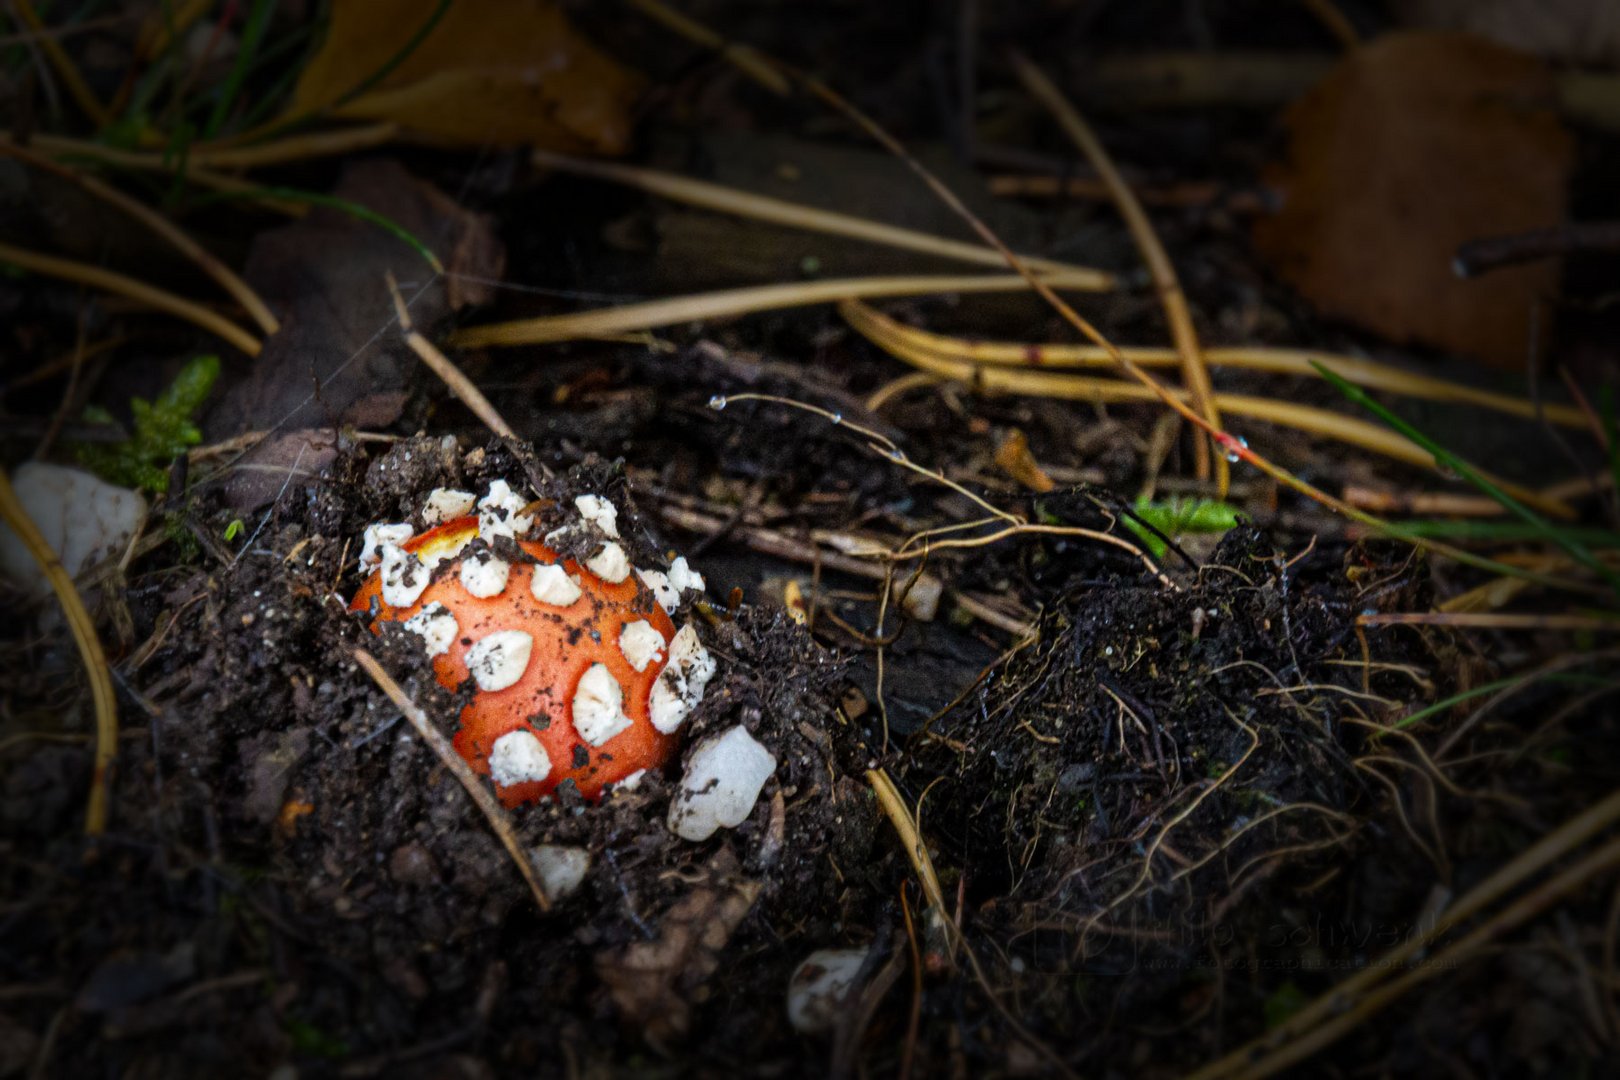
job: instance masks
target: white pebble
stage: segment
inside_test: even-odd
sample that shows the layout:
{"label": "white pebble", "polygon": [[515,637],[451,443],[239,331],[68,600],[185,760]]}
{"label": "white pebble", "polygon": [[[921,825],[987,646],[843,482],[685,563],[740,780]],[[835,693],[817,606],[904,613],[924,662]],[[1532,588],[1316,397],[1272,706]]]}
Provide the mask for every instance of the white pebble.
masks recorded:
{"label": "white pebble", "polygon": [[367,526],[363,534],[363,545],[359,560],[359,570],[364,571],[369,570],[379,565],[382,559],[382,549],[388,545],[401,546],[414,535],[414,528],[408,523],[374,523]]}
{"label": "white pebble", "polygon": [[543,844],[531,849],[530,855],[543,891],[548,899],[555,902],[565,899],[577,890],[583,882],[591,865],[591,854],[581,847],[547,844]]}
{"label": "white pebble", "polygon": [[582,495],[575,498],[575,505],[584,521],[594,526],[603,535],[609,538],[617,539],[619,535],[616,523],[617,509],[612,502],[599,495]]}
{"label": "white pebble", "polygon": [[459,625],[451,612],[441,604],[435,602],[427,605],[403,624],[405,629],[422,637],[427,655],[432,658],[446,653],[459,633]]}
{"label": "white pebble", "polygon": [[460,580],[463,587],[473,597],[483,599],[496,596],[506,590],[511,565],[486,549],[463,560],[460,569]]}
{"label": "white pebble", "polygon": [[813,1034],[831,1031],[842,1017],[852,989],[867,956],[866,949],[817,950],[798,965],[790,980],[787,997],[787,1012],[792,1026],[801,1033]]}
{"label": "white pebble", "polygon": [[733,828],[748,818],[765,783],[775,770],[777,759],[742,726],[737,725],[718,735],[705,738],[691,753],[680,789],[670,806],[667,826],[681,838],[695,842],[705,840],[721,827]]}
{"label": "white pebble", "polygon": [[491,483],[487,495],[477,503],[480,510],[479,521],[479,535],[487,539],[502,536],[512,538],[528,532],[532,525],[532,516],[520,513],[526,504],[525,500],[513,492],[505,480],[496,480]]}
{"label": "white pebble", "polygon": [[595,662],[586,672],[579,682],[573,701],[573,725],[579,737],[594,747],[599,747],[631,726],[631,720],[622,710],[623,694],[621,686],[604,664]]}
{"label": "white pebble", "polygon": [[476,497],[473,493],[454,489],[436,488],[428,495],[421,512],[424,524],[432,526],[470,514],[475,504]]}
{"label": "white pebble", "polygon": [[531,579],[531,593],[538,602],[566,608],[577,601],[583,593],[577,576],[569,575],[559,563],[535,566]]}
{"label": "white pebble", "polygon": [[[12,477],[16,497],[69,574],[75,577],[106,557],[122,554],[145,521],[148,505],[140,494],[105,482],[81,469],[30,461],[18,467]],[[50,594],[50,585],[21,540],[10,528],[0,523],[0,571],[31,597],[42,598]]]}
{"label": "white pebble", "polygon": [[664,734],[674,733],[703,698],[708,683],[715,673],[717,665],[699,639],[693,626],[689,623],[679,630],[669,645],[669,661],[653,686],[649,700],[650,719],[656,729]]}
{"label": "white pebble", "polygon": [[505,630],[492,633],[475,642],[468,650],[466,660],[469,669],[481,690],[491,692],[506,689],[522,679],[529,662],[534,642],[531,635],[523,631]]}
{"label": "white pebble", "polygon": [[680,603],[680,592],[672,586],[667,575],[663,571],[637,568],[637,573],[643,582],[654,594],[657,601],[667,613],[673,613]]}
{"label": "white pebble", "polygon": [[612,785],[612,791],[632,791],[638,788],[647,771],[643,768],[634,771]]}
{"label": "white pebble", "polygon": [[649,664],[662,656],[665,645],[664,635],[645,620],[638,620],[625,624],[621,629],[619,639],[620,650],[631,667],[638,672],[645,671]]}
{"label": "white pebble", "polygon": [[550,774],[551,768],[549,757],[536,735],[524,728],[505,733],[494,741],[488,761],[492,778],[497,785],[505,787],[528,782],[545,780]]}
{"label": "white pebble", "polygon": [[585,562],[585,566],[593,573],[605,581],[616,584],[624,581],[628,576],[631,568],[629,560],[623,548],[618,543],[609,542],[598,552]]}
{"label": "white pebble", "polygon": [[417,602],[431,581],[431,573],[413,554],[394,544],[386,544],[382,547],[380,574],[382,600],[391,607],[409,607]]}

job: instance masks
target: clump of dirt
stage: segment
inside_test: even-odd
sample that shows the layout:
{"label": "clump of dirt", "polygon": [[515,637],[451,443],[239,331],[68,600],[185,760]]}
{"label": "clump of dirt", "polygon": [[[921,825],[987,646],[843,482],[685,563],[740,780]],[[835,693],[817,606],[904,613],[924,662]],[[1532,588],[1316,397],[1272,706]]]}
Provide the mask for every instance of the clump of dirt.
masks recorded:
{"label": "clump of dirt", "polygon": [[[1266,952],[1301,897],[1333,875],[1357,831],[1366,782],[1351,760],[1382,711],[1374,692],[1391,686],[1355,632],[1355,616],[1367,607],[1427,603],[1424,576],[1390,552],[1366,547],[1288,557],[1253,527],[1232,530],[1190,584],[1174,592],[1155,585],[1072,589],[1043,615],[1039,638],[1011,653],[918,739],[905,778],[913,790],[927,790],[928,825],[945,839],[945,863],[972,868],[965,899],[980,904],[978,926],[1010,945],[1009,982],[1040,981],[1026,996],[1059,1032],[1073,1009],[1141,1008],[1166,995],[1205,994],[1209,966],[1226,962],[1228,950]],[[1130,979],[1073,980],[1076,962],[1095,974],[1132,974]],[[1167,1004],[1167,1014],[1186,1016],[1188,1003],[1180,996]]]}
{"label": "clump of dirt", "polygon": [[[151,740],[128,745],[114,792],[127,855],[109,854],[82,871],[85,887],[38,914],[71,956],[18,958],[22,970],[119,957],[104,1004],[81,1011],[128,1065],[160,1074],[260,1045],[271,1056],[387,1063],[400,1049],[428,1060],[498,1032],[500,1041],[481,1050],[515,1068],[549,1068],[562,1045],[578,1060],[625,1066],[625,1057],[690,1041],[722,1048],[746,1034],[751,1048],[791,1043],[781,999],[794,963],[860,914],[829,864],[856,881],[868,872],[877,819],[858,746],[833,721],[842,665],[782,613],[689,600],[676,620],[693,622],[720,669],[683,730],[687,749],[710,733],[741,723],[778,761],[750,819],[699,844],[679,839],[665,824],[681,761],[594,806],[572,793],[509,814],[522,849],[561,844],[590,854],[584,885],[545,915],[465,790],[357,666],[353,650],[367,647],[450,737],[464,694],[439,687],[417,638],[390,624],[376,637],[342,599],[355,588],[359,532],[372,520],[410,520],[433,486],[479,489],[498,477],[539,500],[539,529],[552,528],[577,493],[605,493],[619,506],[622,539],[640,565],[655,565],[656,545],[617,467],[596,459],[554,478],[521,449],[497,444],[463,454],[453,441],[413,437],[373,457],[349,446],[305,500],[280,506],[232,566],[155,580],[131,596],[138,622],[187,604],[145,673]],[[14,800],[48,779],[55,791],[83,790],[79,752],[36,755],[8,781]],[[199,972],[241,978],[224,992],[176,1004],[162,991]],[[715,978],[720,956],[748,955],[746,967]],[[58,807],[38,828],[62,836],[67,807]],[[89,906],[115,890],[124,900],[116,916]],[[225,1012],[251,1016],[253,1035],[235,1031]],[[76,1054],[64,1044],[56,1058],[71,1072]]]}

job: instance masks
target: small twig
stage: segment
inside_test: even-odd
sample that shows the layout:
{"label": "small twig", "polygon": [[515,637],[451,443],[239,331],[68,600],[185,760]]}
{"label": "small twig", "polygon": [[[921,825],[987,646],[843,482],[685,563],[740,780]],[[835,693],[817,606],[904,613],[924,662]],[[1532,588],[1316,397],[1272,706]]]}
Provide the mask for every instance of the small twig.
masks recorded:
{"label": "small twig", "polygon": [[94,768],[87,806],[85,830],[88,836],[100,835],[106,829],[109,801],[108,790],[109,774],[116,760],[119,735],[116,700],[106,659],[95,630],[94,622],[68,573],[18,499],[9,478],[0,469],[0,515],[21,540],[46,577],[62,608],[89,678],[95,715],[96,734]]}
{"label": "small twig", "polygon": [[1570,223],[1556,227],[1478,239],[1464,243],[1457,250],[1453,259],[1453,272],[1460,278],[1472,278],[1491,271],[1543,259],[1590,251],[1612,252],[1620,250],[1620,222]]}
{"label": "small twig", "polygon": [[402,713],[446,768],[457,778],[484,816],[522,875],[542,912],[551,912],[551,903],[539,881],[531,862],[522,849],[506,814],[465,761],[398,684],[364,648],[356,648],[352,654],[376,684]]}
{"label": "small twig", "polygon": [[201,305],[122,274],[72,260],[40,254],[0,242],[0,261],[9,262],[31,272],[77,283],[122,296],[183,319],[220,337],[248,356],[257,356],[262,344],[241,327]]}
{"label": "small twig", "polygon": [[741,72],[766,89],[781,96],[787,96],[791,91],[791,84],[783,74],[775,69],[767,59],[750,46],[730,41],[708,27],[670,8],[658,0],[630,0],[632,6],[678,35],[700,46],[714,51]]}
{"label": "small twig", "polygon": [[[1076,143],[1110,191],[1118,211],[1123,218],[1150,273],[1171,331],[1193,405],[1212,428],[1221,428],[1220,415],[1187,301],[1170,258],[1143,208],[1097,136],[1076,109],[1041,70],[1020,54],[1013,54],[1013,65],[1026,89],[1049,110],[1071,140]],[[1211,460],[1207,441],[1195,438],[1195,472],[1199,479],[1209,479]],[[1218,498],[1225,499],[1229,484],[1229,464],[1221,454],[1214,461]]]}
{"label": "small twig", "polygon": [[1357,617],[1357,624],[1365,626],[1430,625],[1477,629],[1590,632],[1620,632],[1620,618],[1609,616],[1591,616],[1551,613],[1513,614],[1509,613],[1405,612],[1365,614]]}
{"label": "small twig", "polygon": [[482,393],[440,350],[414,329],[405,304],[391,272],[387,276],[387,283],[391,293],[405,342],[431,370],[441,378],[455,396],[460,400],[498,437],[516,441],[516,434]]}
{"label": "small twig", "polygon": [[20,22],[35,35],[34,41],[48,59],[75,102],[97,128],[105,128],[112,119],[52,32],[48,34],[29,0],[13,0],[14,12]]}

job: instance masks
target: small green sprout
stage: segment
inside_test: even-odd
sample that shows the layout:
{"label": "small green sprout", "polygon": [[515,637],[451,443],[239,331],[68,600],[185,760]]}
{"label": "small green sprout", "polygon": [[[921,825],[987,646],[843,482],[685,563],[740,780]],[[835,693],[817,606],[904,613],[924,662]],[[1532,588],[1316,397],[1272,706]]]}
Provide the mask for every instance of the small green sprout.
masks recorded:
{"label": "small green sprout", "polygon": [[[1192,534],[1222,534],[1239,524],[1240,510],[1225,501],[1173,498],[1158,502],[1139,500],[1133,508],[1138,516],[1169,537]],[[1167,549],[1165,543],[1137,521],[1127,517],[1122,520],[1142,541],[1155,558],[1161,558]]]}
{"label": "small green sprout", "polygon": [[245,531],[245,524],[241,518],[236,518],[230,522],[224,532],[224,538],[226,542],[232,542]]}
{"label": "small green sprout", "polygon": [[[123,442],[111,444],[80,444],[75,448],[79,461],[110,482],[162,494],[168,490],[168,468],[177,456],[201,442],[202,436],[192,419],[209,394],[219,374],[220,362],[217,356],[202,356],[190,361],[175,380],[153,403],[137,398],[131,401],[134,435]],[[112,423],[115,419],[105,410],[94,406],[85,410],[86,421]]]}

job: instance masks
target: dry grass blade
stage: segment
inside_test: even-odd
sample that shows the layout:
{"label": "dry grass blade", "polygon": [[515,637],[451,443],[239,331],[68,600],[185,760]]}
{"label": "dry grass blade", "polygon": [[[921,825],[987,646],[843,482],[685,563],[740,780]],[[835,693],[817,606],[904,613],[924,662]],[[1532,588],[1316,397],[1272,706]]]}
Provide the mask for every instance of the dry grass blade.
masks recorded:
{"label": "dry grass blade", "polygon": [[13,0],[12,9],[18,21],[34,34],[33,38],[79,107],[97,128],[108,126],[112,118],[91,89],[76,66],[56,39],[54,34],[47,31],[29,0]]}
{"label": "dry grass blade", "polygon": [[85,830],[87,835],[98,835],[105,831],[109,808],[108,779],[116,758],[119,734],[116,699],[107,662],[92,620],[71,578],[18,499],[8,477],[0,469],[0,516],[19,537],[46,577],[60,604],[86,669],[90,684],[94,708],[96,733],[93,777],[87,805]]}
{"label": "dry grass blade", "polygon": [[263,301],[241,277],[190,238],[186,233],[160,214],[138,201],[92,177],[66,167],[10,141],[0,141],[0,153],[15,157],[35,167],[72,182],[90,194],[134,218],[168,243],[197,266],[240,304],[266,336],[278,332],[279,323]]}
{"label": "dry grass blade", "polygon": [[9,262],[31,272],[77,283],[125,297],[182,319],[218,336],[248,356],[257,356],[261,348],[260,342],[236,324],[201,305],[156,288],[128,276],[72,260],[40,254],[0,243],[0,261]]}
{"label": "dry grass blade", "polygon": [[[1579,845],[1620,820],[1620,792],[1615,792],[1543,837],[1460,898],[1435,921],[1419,926],[1399,945],[1308,1004],[1266,1034],[1192,1074],[1187,1080],[1209,1080],[1243,1073],[1256,1060],[1332,1020],[1361,995],[1371,992],[1376,985],[1451,929],[1469,919]],[[1442,968],[1432,962],[1419,969],[1438,973]]]}
{"label": "dry grass blade", "polygon": [[1342,1012],[1261,1058],[1239,1062],[1220,1075],[1250,1078],[1268,1077],[1306,1059],[1340,1039],[1422,983],[1454,969],[1504,933],[1524,923],[1562,897],[1589,882],[1594,877],[1620,864],[1620,841],[1613,841],[1515,902],[1458,941],[1384,985],[1372,990],[1346,1009],[1341,999]]}
{"label": "dry grass blade", "polygon": [[[29,140],[30,145],[59,157],[83,159],[121,168],[172,175],[171,163],[165,161],[161,156],[115,148],[88,141],[53,135],[33,134]],[[291,217],[304,217],[309,210],[302,204],[255,195],[260,189],[253,183],[187,162],[185,180],[198,186],[249,199],[260,206]],[[9,135],[0,131],[0,141],[12,141]]]}
{"label": "dry grass blade", "polygon": [[791,82],[761,54],[749,46],[732,42],[706,26],[670,8],[657,0],[630,0],[632,6],[680,36],[700,46],[717,52],[728,62],[761,86],[779,95],[786,96],[791,92]]}
{"label": "dry grass blade", "polygon": [[[871,242],[903,250],[997,268],[1006,266],[1003,257],[991,248],[911,230],[842,213],[812,207],[656,170],[572,157],[538,149],[530,155],[537,166],[622,184],[659,196],[709,210],[790,227]],[[1116,286],[1113,274],[1046,259],[1024,258],[1024,264],[1041,273],[1066,272],[1087,277],[1093,282],[1092,291],[1108,291]]]}
{"label": "dry grass blade", "polygon": [[[1255,346],[1207,348],[1202,355],[1211,366],[1321,379],[1313,364],[1318,362],[1358,386],[1431,401],[1473,405],[1529,419],[1545,419],[1560,426],[1578,430],[1589,425],[1584,413],[1578,406],[1536,402],[1407,371],[1397,367],[1357,357],[1301,349]],[[1073,344],[969,341],[907,326],[867,306],[853,303],[866,323],[880,325],[893,336],[946,358],[987,365],[1043,369],[1103,369],[1115,367],[1110,355],[1099,347]],[[1120,352],[1144,368],[1170,367],[1179,361],[1172,349],[1149,347],[1122,347]]]}
{"label": "dry grass blade", "polygon": [[[886,326],[867,317],[866,310],[850,302],[840,306],[844,319],[880,348],[921,370],[966,384],[977,391],[1009,393],[1058,399],[1111,403],[1150,402],[1164,399],[1156,390],[1115,379],[1085,377],[1025,368],[987,367],[922,351],[903,338],[891,334]],[[1323,436],[1425,469],[1434,468],[1433,456],[1387,427],[1315,407],[1247,395],[1216,394],[1217,404],[1226,412]],[[1539,492],[1492,477],[1493,481],[1513,496],[1551,515],[1567,520],[1576,516],[1568,505]],[[1179,403],[1181,391],[1169,391]]]}
{"label": "dry grass blade", "polygon": [[401,712],[442,763],[459,781],[483,814],[516,865],[543,912],[550,912],[551,906],[530,860],[521,847],[506,814],[465,761],[398,684],[365,649],[356,648],[353,655],[369,676]]}
{"label": "dry grass blade", "polygon": [[[1043,72],[1025,58],[1014,53],[1013,64],[1026,89],[1045,105],[1067,134],[1083,152],[1109,190],[1147,266],[1167,318],[1193,406],[1213,429],[1221,426],[1220,415],[1185,295],[1168,255],[1143,207],[1086,121]],[[1211,463],[1208,443],[1200,438],[1195,441],[1197,478],[1208,479]],[[1225,498],[1229,485],[1229,466],[1223,455],[1215,459],[1218,497]]]}
{"label": "dry grass blade", "polygon": [[389,272],[387,280],[398,320],[408,346],[492,432],[501,438],[516,441],[516,434],[477,387],[438,349],[415,329],[393,276]]}
{"label": "dry grass blade", "polygon": [[[1022,291],[1028,287],[1021,277],[1004,274],[959,276],[894,276],[843,279],[749,287],[635,303],[581,312],[465,328],[451,335],[449,344],[459,348],[508,347],[602,337],[686,323],[839,301],[854,297],[872,297]],[[1092,272],[1057,272],[1046,278],[1054,288],[1094,291],[1099,283]]]}

